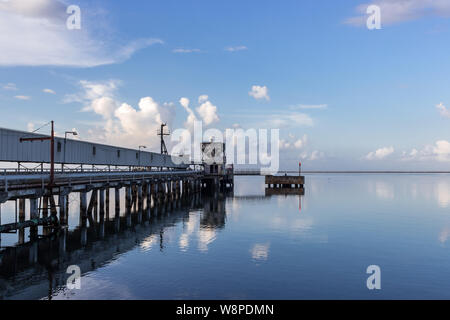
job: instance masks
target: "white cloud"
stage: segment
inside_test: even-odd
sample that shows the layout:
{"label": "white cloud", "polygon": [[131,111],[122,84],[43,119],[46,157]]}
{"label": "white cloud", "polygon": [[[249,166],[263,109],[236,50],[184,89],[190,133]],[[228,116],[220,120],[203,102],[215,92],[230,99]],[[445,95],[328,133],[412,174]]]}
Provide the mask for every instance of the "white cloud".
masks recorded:
{"label": "white cloud", "polygon": [[439,110],[439,111],[441,115],[442,116],[448,118],[450,118],[450,109],[449,111],[443,103],[440,103],[440,104],[435,107]]}
{"label": "white cloud", "polygon": [[30,100],[31,98],[30,96],[18,95],[13,98],[15,98],[19,100]]}
{"label": "white cloud", "polygon": [[229,47],[225,48],[225,51],[232,52],[247,50],[248,48],[245,46],[236,46],[232,47]]}
{"label": "white cloud", "polygon": [[249,95],[253,97],[258,100],[259,99],[265,99],[269,102],[270,98],[268,94],[268,89],[266,86],[262,86],[254,85],[249,93]]}
{"label": "white cloud", "polygon": [[19,89],[17,87],[16,84],[12,83],[8,83],[2,87],[4,90],[15,91]]}
{"label": "white cloud", "polygon": [[303,160],[315,161],[316,160],[322,159],[325,157],[325,153],[321,151],[315,150],[311,152],[310,153],[306,151],[305,151],[300,154],[300,158]]}
{"label": "white cloud", "polygon": [[313,126],[314,124],[313,120],[312,119],[309,115],[302,113],[294,113],[287,116],[287,119],[298,125],[307,126]]}
{"label": "white cloud", "polygon": [[[170,129],[175,118],[175,106],[171,103],[159,103],[149,96],[140,99],[137,108],[135,108],[129,104],[119,101],[116,94],[121,82],[117,80],[112,80],[97,82],[83,80],[79,82],[82,91],[76,94],[69,95],[65,97],[65,102],[77,102],[83,104],[82,111],[87,112],[92,112],[102,117],[101,120],[96,123],[94,127],[89,129],[88,136],[93,140],[115,145],[118,145],[135,148],[139,145],[145,145],[151,148],[155,148],[159,146],[159,137],[155,134],[162,123],[167,123]],[[219,120],[217,113],[217,107],[210,102],[208,96],[204,95],[199,97],[199,101],[203,102],[196,110],[204,125],[209,125]],[[185,109],[188,114],[185,125],[188,130],[192,131],[194,123],[197,119],[195,112],[190,107],[190,100],[184,97],[179,100],[180,105]],[[168,147],[170,149],[170,141]]]}
{"label": "white cloud", "polygon": [[90,129],[88,133],[88,137],[93,140],[111,144],[135,148],[139,145],[145,145],[151,148],[156,148],[160,145],[156,132],[161,123],[167,123],[170,128],[176,113],[173,103],[159,103],[150,97],[145,97],[141,98],[136,109],[129,104],[120,102],[115,96],[119,83],[116,79],[103,82],[80,81],[82,92],[68,97],[66,101],[74,101],[81,102],[84,106],[82,110],[86,112],[93,112],[101,116],[102,120],[95,127]]}
{"label": "white cloud", "polygon": [[[300,149],[305,145],[305,141],[306,139],[305,140],[301,138],[302,139],[298,139],[294,144],[295,148]],[[306,138],[306,137],[305,135],[304,138]]]}
{"label": "white cloud", "polygon": [[191,113],[193,111],[189,108],[190,100],[188,98],[182,97],[179,101],[179,102],[183,107],[184,108],[185,108],[187,112]]}
{"label": "white cloud", "polygon": [[318,109],[327,109],[328,105],[327,104],[309,105],[305,105],[301,104],[297,106],[292,107],[294,108],[292,109],[313,109],[311,110]]}
{"label": "white cloud", "polygon": [[197,121],[197,118],[194,112],[189,106],[190,102],[188,98],[181,98],[179,102],[181,104],[188,114],[187,121],[186,119],[185,125],[187,129],[191,131],[193,130],[195,121]]}
{"label": "white cloud", "polygon": [[308,138],[306,134],[302,137],[297,139],[294,135],[290,134],[289,137],[291,140],[292,141],[287,141],[283,139],[281,139],[279,143],[280,147],[280,149],[300,149],[304,148],[307,144]]}
{"label": "white cloud", "polygon": [[[201,95],[198,99],[200,106],[197,107],[196,110],[201,119],[206,126],[219,121],[219,117],[217,114],[217,107],[210,102],[208,95]],[[192,109],[189,107],[190,101],[188,98],[181,98],[179,102],[181,104],[188,114],[188,117],[185,125],[189,130],[193,129],[194,122],[197,121],[197,117]]]}
{"label": "white cloud", "polygon": [[383,147],[385,148],[381,148],[373,152],[370,152],[365,158],[368,160],[380,160],[385,158],[395,152],[393,147]]}
{"label": "white cloud", "polygon": [[[66,21],[69,16],[66,12],[67,5],[58,0],[21,0],[19,1],[0,1],[0,66],[41,66],[46,65],[80,67],[90,67],[121,62],[131,57],[132,54],[138,50],[157,43],[163,43],[158,39],[139,39],[124,45],[104,35],[108,31],[108,27],[103,30],[93,30],[87,27],[89,14],[81,10],[82,22],[81,30],[67,30]],[[92,36],[95,34],[103,34],[102,38]]]}
{"label": "white cloud", "polygon": [[377,0],[370,3],[360,5],[355,8],[359,15],[350,18],[345,21],[345,23],[356,26],[366,26],[367,16],[366,11],[369,5],[378,5],[381,10],[381,20],[383,25],[387,25],[406,21],[415,20],[427,16],[439,16],[450,17],[450,1],[446,0]]}
{"label": "white cloud", "polygon": [[100,82],[95,82],[84,80],[80,81],[79,84],[82,89],[81,93],[66,95],[64,99],[65,103],[77,102],[84,103],[89,103],[82,111],[89,111],[91,101],[103,97],[107,97],[114,98],[115,92],[121,83],[121,81],[114,79],[106,81]]}
{"label": "white cloud", "polygon": [[288,149],[290,148],[292,144],[289,142],[283,139],[282,138],[279,142],[279,147],[282,151],[284,149]]}
{"label": "white cloud", "polygon": [[408,153],[403,154],[402,160],[410,161],[414,160],[421,161],[427,161],[450,162],[450,142],[443,140],[439,140],[433,145],[427,145],[420,150],[414,148]]}
{"label": "white cloud", "polygon": [[199,106],[196,110],[199,114],[205,125],[209,125],[220,120],[217,114],[217,107],[213,105],[210,101],[205,101],[204,103]]}
{"label": "white cloud", "polygon": [[199,95],[198,101],[200,104],[205,102],[209,99],[208,95],[201,95],[200,97]]}
{"label": "white cloud", "polygon": [[410,157],[414,157],[418,155],[418,153],[419,153],[417,149],[414,148],[409,154]]}
{"label": "white cloud", "polygon": [[[92,101],[90,106],[91,110],[107,119],[111,119],[112,118],[114,114],[116,109],[119,107],[119,103],[114,99],[110,97],[105,96],[103,97],[97,98],[93,100]],[[86,108],[85,111],[87,110]]]}
{"label": "white cloud", "polygon": [[269,125],[277,128],[293,126],[307,126],[311,127],[314,126],[314,122],[312,118],[308,114],[302,113],[297,113],[293,113],[283,114],[276,114],[270,115]]}
{"label": "white cloud", "polygon": [[171,52],[176,53],[198,53],[202,51],[199,49],[193,49],[177,48],[179,49],[175,49]]}
{"label": "white cloud", "polygon": [[308,159],[308,160],[312,161],[320,159],[324,157],[324,153],[320,151],[316,150],[312,152]]}
{"label": "white cloud", "polygon": [[56,92],[54,90],[46,88],[47,89],[43,89],[42,92],[52,94],[56,94]]}
{"label": "white cloud", "polygon": [[433,148],[433,152],[435,156],[436,154],[436,160],[441,161],[450,161],[450,142],[444,140],[440,140],[439,142],[438,140]]}
{"label": "white cloud", "polygon": [[[313,161],[325,158],[325,153],[321,151],[312,149],[308,147],[309,143],[308,141],[309,139],[306,134],[300,138],[296,138],[293,134],[289,134],[289,140],[281,139],[279,142],[280,151],[281,149],[283,151],[283,155],[285,159],[294,160],[292,159],[298,160],[299,158],[303,160]],[[298,154],[298,150],[302,151]]]}

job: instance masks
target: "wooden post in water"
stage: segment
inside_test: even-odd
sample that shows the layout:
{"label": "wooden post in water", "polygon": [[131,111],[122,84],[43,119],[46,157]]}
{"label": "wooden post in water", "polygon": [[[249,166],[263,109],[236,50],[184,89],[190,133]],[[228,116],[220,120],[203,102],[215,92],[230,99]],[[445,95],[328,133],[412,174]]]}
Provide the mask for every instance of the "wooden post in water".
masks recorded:
{"label": "wooden post in water", "polygon": [[141,213],[143,209],[143,186],[144,185],[140,184],[137,186],[137,190],[138,206],[138,212]]}
{"label": "wooden post in water", "polygon": [[80,192],[80,222],[84,219],[86,219],[87,215],[87,194],[84,190],[83,192]]}
{"label": "wooden post in water", "polygon": [[125,195],[126,205],[126,209],[129,210],[131,209],[132,193],[131,186],[126,186],[125,190],[126,194]]}
{"label": "wooden post in water", "polygon": [[[150,181],[148,181],[147,186],[146,193],[147,191],[147,205],[148,213],[150,213],[151,205],[152,188],[152,185]],[[148,214],[148,218],[150,218],[150,214]]]}
{"label": "wooden post in water", "polygon": [[100,201],[99,199],[100,209],[100,217],[103,217],[104,219],[105,209],[105,189],[101,188],[103,189],[99,189]]}
{"label": "wooden post in water", "polygon": [[[31,198],[29,199],[30,205],[30,220],[34,220],[39,218],[38,203],[38,199],[36,198]],[[32,226],[34,227],[30,227],[30,238],[33,240],[37,238],[38,234],[37,232],[38,232],[37,226]]]}
{"label": "wooden post in water", "polygon": [[[25,199],[19,199],[19,223],[23,223],[25,220]],[[20,228],[22,229],[19,229],[18,242],[19,244],[23,244],[25,241],[25,232],[24,228]]]}
{"label": "wooden post in water", "polygon": [[42,208],[42,216],[44,217],[48,217],[48,209],[49,197],[45,196],[43,197]]}
{"label": "wooden post in water", "polygon": [[115,221],[114,219],[115,224],[115,228],[116,232],[120,230],[120,188],[115,188]]}
{"label": "wooden post in water", "polygon": [[80,236],[81,244],[82,246],[86,246],[87,242],[87,224],[86,219],[83,219],[81,226],[81,238]]}
{"label": "wooden post in water", "polygon": [[94,221],[97,222],[98,220],[98,213],[99,195],[99,191],[100,190],[96,189],[92,192],[95,192],[94,203],[93,209],[94,213]]}
{"label": "wooden post in water", "polygon": [[68,229],[64,228],[60,231],[59,238],[59,252],[60,256],[63,256],[66,252],[66,244],[67,234],[67,230]]}
{"label": "wooden post in water", "polygon": [[173,197],[172,190],[173,192],[172,185],[172,180],[168,180],[168,197],[169,201],[171,201]]}
{"label": "wooden post in water", "polygon": [[30,264],[34,264],[38,262],[38,243],[37,241],[33,241],[30,246],[29,251],[29,262]]}
{"label": "wooden post in water", "polygon": [[65,215],[66,213],[65,219],[66,223],[68,223],[69,211],[69,205],[70,201],[69,194],[68,194],[64,197],[66,197],[65,204],[66,202],[66,206]]}
{"label": "wooden post in water", "polygon": [[54,196],[52,194],[50,197],[49,195],[49,199],[50,209],[51,215],[54,219],[56,222],[57,216],[57,209]]}
{"label": "wooden post in water", "polygon": [[109,219],[110,207],[110,190],[109,185],[106,189],[106,221],[110,220]]}
{"label": "wooden post in water", "polygon": [[115,212],[116,218],[119,214],[120,216],[120,188],[115,188]]}
{"label": "wooden post in water", "polygon": [[66,223],[66,202],[67,198],[66,197],[64,194],[60,194],[59,197],[59,220],[61,225],[65,225]]}
{"label": "wooden post in water", "polygon": [[176,181],[176,190],[177,198],[181,197],[180,196],[181,191],[180,190],[180,181],[178,178]]}
{"label": "wooden post in water", "polygon": [[160,206],[162,202],[163,188],[163,184],[160,180],[157,185],[157,200],[158,206]]}
{"label": "wooden post in water", "polygon": [[138,197],[137,192],[138,194],[137,189],[137,185],[133,185],[132,188],[132,202],[134,209],[135,212],[137,207],[137,201],[138,203],[137,199]]}
{"label": "wooden post in water", "polygon": [[97,193],[98,193],[97,189],[94,189],[91,194],[91,198],[89,202],[89,205],[87,209],[87,216],[91,216],[92,218],[92,212],[94,208],[96,205],[96,201]]}

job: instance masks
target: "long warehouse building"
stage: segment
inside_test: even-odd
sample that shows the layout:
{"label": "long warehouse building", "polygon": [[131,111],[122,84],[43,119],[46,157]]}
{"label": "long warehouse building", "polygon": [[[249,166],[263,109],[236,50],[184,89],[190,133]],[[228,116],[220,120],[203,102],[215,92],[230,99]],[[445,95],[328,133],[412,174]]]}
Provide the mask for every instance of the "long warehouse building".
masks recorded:
{"label": "long warehouse building", "polygon": [[[120,147],[77,140],[55,137],[54,152],[54,163],[59,164],[90,165],[123,166],[160,167],[170,168],[186,169],[190,164],[187,156],[183,157],[179,164],[173,161],[172,156]],[[38,163],[50,163],[51,159],[50,154],[50,140],[36,141],[26,141],[20,142],[21,138],[48,138],[50,136],[22,131],[0,128],[0,161],[5,162]]]}

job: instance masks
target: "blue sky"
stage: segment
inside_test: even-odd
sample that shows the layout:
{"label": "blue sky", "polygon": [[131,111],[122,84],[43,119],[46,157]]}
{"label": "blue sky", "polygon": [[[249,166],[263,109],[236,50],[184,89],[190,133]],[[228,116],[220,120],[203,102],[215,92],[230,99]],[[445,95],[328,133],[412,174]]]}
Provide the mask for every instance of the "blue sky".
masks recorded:
{"label": "blue sky", "polygon": [[[308,169],[448,169],[450,162],[450,76],[450,4],[440,0],[318,1],[132,1],[103,1],[11,0],[0,4],[0,127],[30,130],[52,119],[56,121],[58,133],[76,127],[81,139],[131,146],[145,144],[157,150],[154,134],[158,119],[167,120],[173,129],[185,126],[188,114],[178,101],[183,97],[190,99],[189,106],[199,119],[210,119],[207,126],[222,129],[238,126],[244,128],[281,128],[282,168],[292,168],[301,160]],[[368,16],[363,10],[370,2],[380,6],[382,30],[369,30],[364,23]],[[67,30],[65,9],[72,4],[81,8],[81,30]],[[254,85],[267,94],[249,95]],[[201,94],[209,97],[197,102]]]}

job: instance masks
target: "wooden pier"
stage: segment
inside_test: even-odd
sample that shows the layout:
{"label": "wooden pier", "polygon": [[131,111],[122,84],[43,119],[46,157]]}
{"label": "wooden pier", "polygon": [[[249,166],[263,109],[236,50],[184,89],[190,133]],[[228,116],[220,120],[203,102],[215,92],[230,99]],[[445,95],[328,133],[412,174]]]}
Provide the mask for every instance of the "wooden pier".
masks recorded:
{"label": "wooden pier", "polygon": [[15,163],[18,167],[0,170],[0,222],[1,220],[1,204],[10,201],[16,201],[16,222],[0,225],[0,234],[19,231],[19,244],[24,242],[23,236],[25,227],[30,229],[30,238],[38,237],[38,227],[56,230],[67,225],[69,201],[69,194],[76,194],[79,200],[81,220],[89,220],[110,211],[106,207],[110,205],[110,192],[115,195],[115,212],[121,212],[120,195],[125,193],[125,210],[130,211],[132,206],[137,206],[141,211],[145,204],[149,206],[174,201],[182,195],[191,197],[206,188],[213,188],[217,186],[232,186],[232,177],[222,172],[207,176],[201,165],[195,165],[186,157],[174,157],[170,155],[108,145],[56,137],[52,128],[50,136],[40,134],[0,128],[0,162]]}

